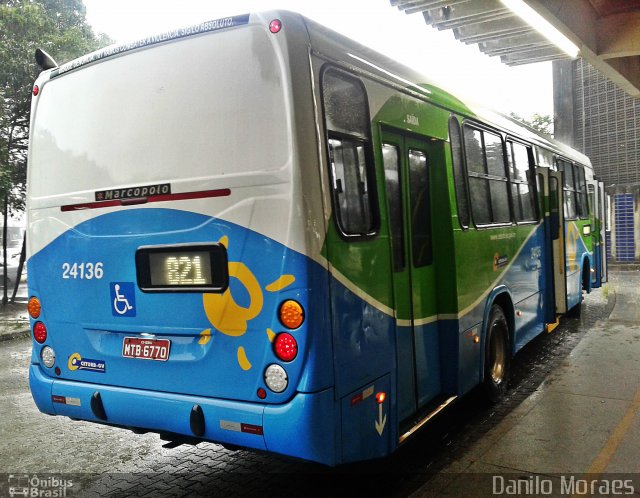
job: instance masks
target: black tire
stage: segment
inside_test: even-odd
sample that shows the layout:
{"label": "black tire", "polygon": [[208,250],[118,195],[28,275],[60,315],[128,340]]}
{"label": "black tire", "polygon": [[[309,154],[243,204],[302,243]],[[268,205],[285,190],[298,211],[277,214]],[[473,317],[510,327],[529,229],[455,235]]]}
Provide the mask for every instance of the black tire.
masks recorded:
{"label": "black tire", "polygon": [[567,312],[567,316],[570,318],[579,318],[581,317],[582,305],[582,295],[579,303],[569,310]]}
{"label": "black tire", "polygon": [[[582,310],[582,303],[584,299],[583,293],[588,289],[589,282],[585,280],[587,275],[591,274],[588,266],[583,266],[583,272],[581,276],[581,283],[580,298],[579,303],[569,310],[567,312],[567,316],[570,318],[580,318]],[[586,268],[586,272],[584,271]]]}
{"label": "black tire", "polygon": [[509,329],[506,317],[501,307],[497,305],[493,305],[489,314],[485,345],[485,359],[483,388],[488,399],[494,403],[499,401],[504,397],[509,377],[510,369],[510,360]]}

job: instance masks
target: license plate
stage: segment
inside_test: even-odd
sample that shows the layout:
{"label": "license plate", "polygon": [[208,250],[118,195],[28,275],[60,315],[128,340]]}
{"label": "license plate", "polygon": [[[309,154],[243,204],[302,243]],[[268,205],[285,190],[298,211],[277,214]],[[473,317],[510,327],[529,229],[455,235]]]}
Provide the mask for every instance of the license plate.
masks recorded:
{"label": "license plate", "polygon": [[125,337],[123,343],[122,357],[163,361],[167,361],[169,356],[170,346],[170,341],[166,339],[148,339],[136,337]]}

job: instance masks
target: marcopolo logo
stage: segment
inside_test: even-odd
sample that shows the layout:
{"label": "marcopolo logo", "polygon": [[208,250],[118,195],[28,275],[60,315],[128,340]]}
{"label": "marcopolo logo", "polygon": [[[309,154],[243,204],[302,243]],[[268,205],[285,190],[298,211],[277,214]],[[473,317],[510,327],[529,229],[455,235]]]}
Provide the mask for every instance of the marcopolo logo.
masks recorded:
{"label": "marcopolo logo", "polygon": [[73,488],[73,481],[70,479],[65,479],[55,476],[43,476],[23,474],[9,474],[8,479],[10,497],[31,497],[54,498],[61,498],[70,496],[69,490]]}
{"label": "marcopolo logo", "polygon": [[139,186],[121,189],[114,189],[95,192],[95,201],[104,201],[124,199],[129,199],[142,198],[150,196],[165,195],[171,194],[171,188],[170,184],[159,184],[155,185]]}

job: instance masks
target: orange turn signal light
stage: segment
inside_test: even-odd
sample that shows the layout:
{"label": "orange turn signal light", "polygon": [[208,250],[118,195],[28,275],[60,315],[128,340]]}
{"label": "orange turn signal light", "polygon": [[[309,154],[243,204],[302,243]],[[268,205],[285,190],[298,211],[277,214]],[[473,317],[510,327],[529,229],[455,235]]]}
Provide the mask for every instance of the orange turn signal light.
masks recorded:
{"label": "orange turn signal light", "polygon": [[37,297],[31,297],[28,302],[27,307],[28,312],[31,317],[31,318],[36,319],[40,317],[41,311],[41,304]]}
{"label": "orange turn signal light", "polygon": [[279,314],[279,318],[282,324],[289,329],[295,329],[301,326],[304,320],[304,310],[300,304],[293,300],[286,300],[280,305]]}

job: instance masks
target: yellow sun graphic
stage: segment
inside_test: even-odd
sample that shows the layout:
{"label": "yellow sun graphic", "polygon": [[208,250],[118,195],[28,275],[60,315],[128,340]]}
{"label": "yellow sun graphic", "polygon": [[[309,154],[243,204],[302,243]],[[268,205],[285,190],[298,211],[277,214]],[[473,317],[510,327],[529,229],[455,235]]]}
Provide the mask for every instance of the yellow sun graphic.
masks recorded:
{"label": "yellow sun graphic", "polygon": [[[225,335],[233,337],[241,337],[247,332],[248,322],[258,316],[262,310],[264,305],[263,292],[258,281],[252,272],[243,262],[229,262],[229,278],[235,278],[242,284],[249,294],[249,306],[245,307],[236,303],[232,294],[230,286],[223,294],[203,294],[203,303],[205,312],[209,321],[214,328]],[[265,286],[264,290],[273,293],[285,289],[295,282],[295,277],[291,275],[283,275],[275,281]],[[246,371],[251,369],[252,365],[243,346],[239,346],[237,350],[237,360],[240,367]],[[204,345],[211,341],[212,329],[205,329],[200,334],[199,344]],[[229,238],[225,236],[220,239],[219,243],[227,248],[229,247]],[[275,333],[267,327],[266,332],[269,340],[273,341]]]}

